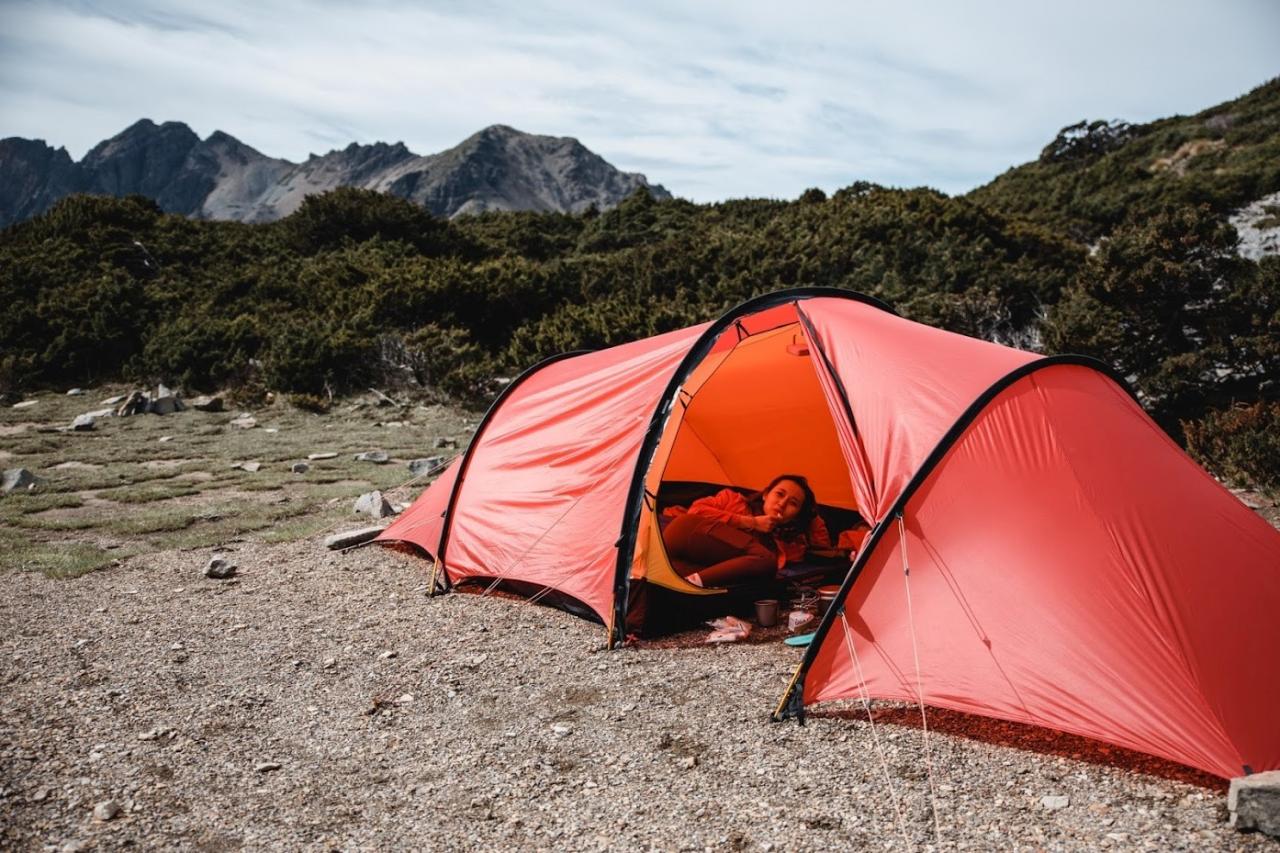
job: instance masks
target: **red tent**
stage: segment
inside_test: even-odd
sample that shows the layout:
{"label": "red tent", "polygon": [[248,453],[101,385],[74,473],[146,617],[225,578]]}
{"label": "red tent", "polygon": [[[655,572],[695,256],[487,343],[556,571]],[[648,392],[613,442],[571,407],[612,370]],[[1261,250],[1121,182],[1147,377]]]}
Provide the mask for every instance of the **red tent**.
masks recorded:
{"label": "red tent", "polygon": [[534,593],[552,593],[621,633],[631,591],[642,582],[698,594],[672,572],[658,534],[655,498],[663,482],[679,480],[758,488],[779,471],[806,473],[823,503],[857,510],[874,524],[779,710],[862,695],[906,700],[1060,729],[1165,757],[1226,777],[1280,768],[1280,535],[1194,464],[1152,421],[1105,366],[1079,357],[1043,358],[905,321],[874,300],[844,291],[809,289],[775,293],[744,303],[716,322],[597,352],[553,359],[525,374],[494,404],[467,451],[379,539],[414,543],[437,559],[448,582],[498,578]]}

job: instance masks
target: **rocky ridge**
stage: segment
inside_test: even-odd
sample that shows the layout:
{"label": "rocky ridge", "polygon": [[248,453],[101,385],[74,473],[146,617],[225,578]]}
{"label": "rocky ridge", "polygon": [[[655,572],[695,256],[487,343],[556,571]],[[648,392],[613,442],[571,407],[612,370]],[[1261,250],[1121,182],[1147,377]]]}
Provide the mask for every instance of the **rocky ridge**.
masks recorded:
{"label": "rocky ridge", "polygon": [[268,157],[220,130],[201,140],[185,123],[142,120],[93,148],[80,162],[73,162],[64,148],[55,149],[40,140],[0,139],[0,227],[37,215],[70,193],[85,192],[120,197],[135,193],[153,198],[167,212],[203,219],[269,222],[296,211],[305,196],[345,186],[382,191],[423,205],[434,214],[445,217],[488,210],[523,210],[580,213],[591,207],[610,209],[643,186],[657,198],[670,198],[669,192],[638,174],[619,171],[574,139],[527,134],[503,125],[490,126],[446,152],[419,157],[400,143],[355,144],[299,163]]}

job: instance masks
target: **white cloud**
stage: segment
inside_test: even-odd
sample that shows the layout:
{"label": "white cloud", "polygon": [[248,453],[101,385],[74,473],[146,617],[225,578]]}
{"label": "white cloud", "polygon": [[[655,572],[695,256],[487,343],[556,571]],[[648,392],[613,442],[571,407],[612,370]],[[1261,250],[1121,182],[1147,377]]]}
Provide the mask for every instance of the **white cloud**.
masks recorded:
{"label": "white cloud", "polygon": [[572,136],[619,168],[640,172],[695,202],[751,196],[793,198],[812,185],[831,191],[859,180],[962,192],[1036,156],[1059,128],[1087,117],[1140,121],[1212,107],[1280,74],[1273,36],[1280,31],[1280,5],[1268,0],[1169,0],[1159,7],[1091,0],[1051,8],[1007,0],[968,3],[910,0],[899,3],[725,0],[625,2],[307,2],[300,0],[49,2],[10,0],[0,8],[0,135],[40,138],[76,156],[142,118],[183,121],[203,137],[220,128],[268,155],[294,160],[352,143],[401,142],[422,155],[445,150],[489,124],[506,124],[531,133]]}

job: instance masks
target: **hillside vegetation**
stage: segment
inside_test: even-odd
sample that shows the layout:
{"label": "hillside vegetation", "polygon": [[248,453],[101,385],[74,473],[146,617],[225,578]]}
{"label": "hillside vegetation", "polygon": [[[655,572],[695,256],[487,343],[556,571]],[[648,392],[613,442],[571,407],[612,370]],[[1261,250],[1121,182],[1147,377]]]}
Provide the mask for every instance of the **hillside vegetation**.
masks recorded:
{"label": "hillside vegetation", "polygon": [[0,393],[116,380],[163,381],[193,390],[228,389],[248,404],[268,390],[290,394],[298,405],[322,409],[336,395],[367,386],[417,391],[426,399],[484,403],[504,378],[560,351],[608,346],[703,321],[752,296],[785,287],[822,286],[858,290],[888,302],[905,316],[962,333],[1043,352],[1081,352],[1119,366],[1161,425],[1218,475],[1252,485],[1280,485],[1280,412],[1276,381],[1280,364],[1280,259],[1239,259],[1227,211],[1280,189],[1280,81],[1272,81],[1236,101],[1193,116],[1134,127],[1108,121],[1066,128],[1039,159],[962,198],[858,183],[831,195],[812,189],[794,201],[744,200],[702,206],[638,193],[613,210],[580,214],[491,213],[445,220],[401,199],[348,188],[309,198],[295,214],[269,225],[194,221],[163,213],[150,199],[71,196],[33,220],[0,231]]}

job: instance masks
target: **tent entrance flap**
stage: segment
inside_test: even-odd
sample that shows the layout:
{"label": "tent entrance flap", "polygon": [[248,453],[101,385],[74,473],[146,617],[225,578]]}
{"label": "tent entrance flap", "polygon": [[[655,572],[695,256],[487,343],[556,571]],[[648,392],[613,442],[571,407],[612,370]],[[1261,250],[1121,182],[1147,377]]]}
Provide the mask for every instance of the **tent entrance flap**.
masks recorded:
{"label": "tent entrance flap", "polygon": [[853,509],[857,505],[830,408],[819,383],[811,351],[792,352],[801,336],[800,324],[793,323],[744,338],[730,351],[717,354],[698,367],[685,384],[681,402],[677,402],[649,474],[647,485],[653,495],[662,481],[673,480],[709,482],[757,490],[780,472],[801,474],[809,480],[821,503]]}
{"label": "tent entrance flap", "polygon": [[[798,322],[791,322],[746,336],[738,326],[724,333],[739,338],[733,347],[717,347],[691,373],[678,394],[645,482],[650,495],[660,495],[664,481],[700,482],[749,490],[763,489],[777,474],[801,474],[811,483],[820,503],[853,510],[857,504],[831,410],[817,376],[817,364]],[[663,505],[643,513],[639,552],[633,574],[665,587],[693,593],[704,592],[680,579],[672,570],[661,541],[660,526]]]}

